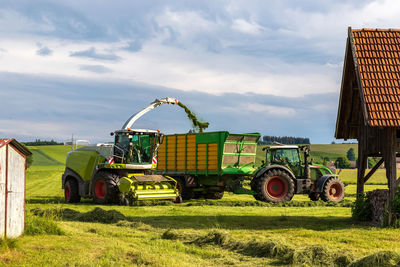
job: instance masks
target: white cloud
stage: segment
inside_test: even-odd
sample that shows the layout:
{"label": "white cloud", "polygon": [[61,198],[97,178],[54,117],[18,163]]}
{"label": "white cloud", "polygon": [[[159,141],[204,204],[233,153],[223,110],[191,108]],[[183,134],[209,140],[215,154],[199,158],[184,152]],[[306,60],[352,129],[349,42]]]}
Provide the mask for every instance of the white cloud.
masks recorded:
{"label": "white cloud", "polygon": [[253,21],[250,21],[250,22],[243,19],[235,19],[233,22],[232,27],[233,29],[243,33],[254,35],[259,35],[263,29],[260,25]]}

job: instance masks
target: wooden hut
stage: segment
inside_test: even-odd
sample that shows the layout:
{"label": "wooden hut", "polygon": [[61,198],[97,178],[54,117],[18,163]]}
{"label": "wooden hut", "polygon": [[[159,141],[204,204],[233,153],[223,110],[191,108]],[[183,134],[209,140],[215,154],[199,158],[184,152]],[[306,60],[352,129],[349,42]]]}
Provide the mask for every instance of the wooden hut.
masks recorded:
{"label": "wooden hut", "polygon": [[28,156],[32,153],[14,139],[0,139],[0,237],[18,237],[23,233],[25,224],[25,180],[26,158]]}
{"label": "wooden hut", "polygon": [[[358,157],[359,165],[357,177],[357,194],[364,192],[364,184],[384,161],[389,190],[389,200],[392,201],[400,180],[396,176],[396,156],[400,151],[400,46],[400,30],[388,29],[353,29],[349,28],[345,55],[341,89],[337,119],[335,137],[339,139],[358,139]],[[365,171],[368,157],[382,157],[377,165],[365,176]]]}

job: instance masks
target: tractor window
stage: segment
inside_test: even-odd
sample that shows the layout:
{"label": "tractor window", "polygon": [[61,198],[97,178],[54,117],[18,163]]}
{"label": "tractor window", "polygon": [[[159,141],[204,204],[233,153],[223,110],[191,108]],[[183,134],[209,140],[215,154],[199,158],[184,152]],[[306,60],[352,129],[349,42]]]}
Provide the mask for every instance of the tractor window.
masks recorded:
{"label": "tractor window", "polygon": [[273,150],[271,156],[272,157],[271,161],[277,163],[281,163],[279,164],[285,163],[293,165],[294,164],[299,163],[299,157],[297,149],[275,149],[277,150]]}

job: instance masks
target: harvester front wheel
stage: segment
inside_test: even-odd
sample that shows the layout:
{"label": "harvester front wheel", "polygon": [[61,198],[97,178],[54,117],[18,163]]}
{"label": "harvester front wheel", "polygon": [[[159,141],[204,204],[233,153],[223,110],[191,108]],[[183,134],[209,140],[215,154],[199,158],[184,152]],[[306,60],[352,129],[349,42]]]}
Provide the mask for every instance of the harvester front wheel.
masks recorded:
{"label": "harvester front wheel", "polygon": [[177,183],[177,188],[182,199],[183,200],[189,200],[193,198],[194,196],[194,194],[193,189],[185,186],[184,178],[178,177],[174,177]]}
{"label": "harvester front wheel", "polygon": [[76,203],[80,202],[81,198],[81,197],[79,194],[79,187],[78,183],[75,179],[71,178],[67,180],[64,187],[64,191],[65,201],[68,203]]}
{"label": "harvester front wheel", "polygon": [[345,188],[343,183],[340,179],[336,178],[332,178],[326,182],[323,188],[323,192],[321,194],[321,199],[324,201],[328,201],[339,202],[343,200],[345,193]]}
{"label": "harvester front wheel", "polygon": [[96,174],[92,182],[92,191],[93,199],[96,204],[113,204],[118,203],[119,199],[119,191],[118,187],[120,179],[118,175],[113,173],[101,171]]}
{"label": "harvester front wheel", "polygon": [[289,176],[289,174],[284,171],[280,170],[270,170],[263,176],[259,179],[257,189],[257,194],[260,199],[269,202],[277,203],[285,201],[290,201],[294,194],[294,184],[293,180]]}

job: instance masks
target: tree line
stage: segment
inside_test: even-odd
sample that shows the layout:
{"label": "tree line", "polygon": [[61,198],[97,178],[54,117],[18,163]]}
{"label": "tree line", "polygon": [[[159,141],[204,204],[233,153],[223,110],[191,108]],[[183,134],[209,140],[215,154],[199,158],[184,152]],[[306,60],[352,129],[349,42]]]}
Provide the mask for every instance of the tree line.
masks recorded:
{"label": "tree line", "polygon": [[51,141],[50,139],[50,141],[37,139],[33,142],[24,142],[22,143],[26,145],[27,146],[36,146],[53,145],[63,145],[63,143],[56,142],[56,141],[52,139]]}
{"label": "tree line", "polygon": [[261,144],[267,145],[275,143],[276,142],[283,144],[310,144],[310,139],[308,138],[299,137],[287,136],[263,136],[261,141],[258,143]]}

